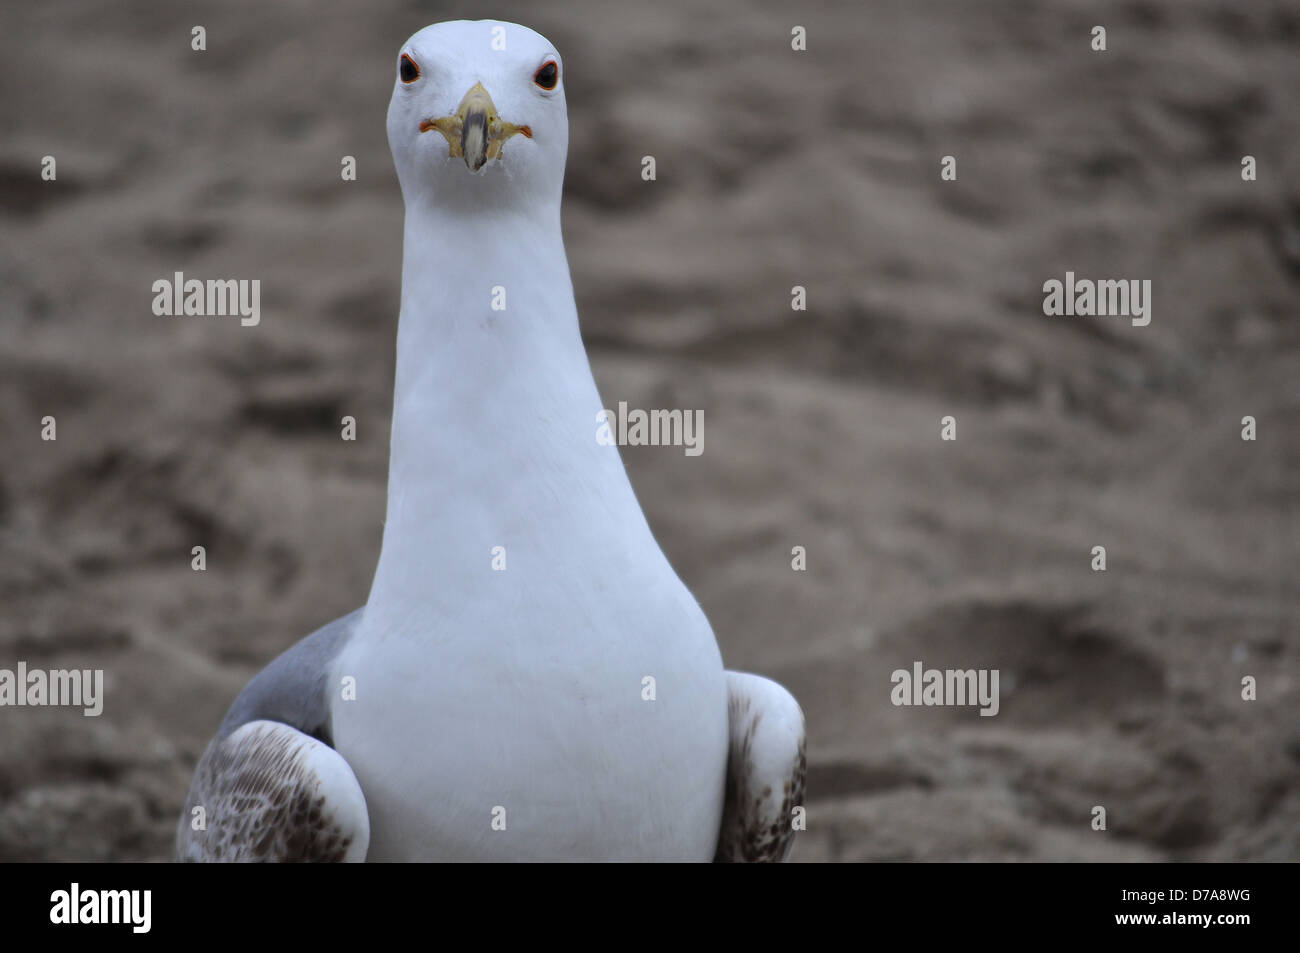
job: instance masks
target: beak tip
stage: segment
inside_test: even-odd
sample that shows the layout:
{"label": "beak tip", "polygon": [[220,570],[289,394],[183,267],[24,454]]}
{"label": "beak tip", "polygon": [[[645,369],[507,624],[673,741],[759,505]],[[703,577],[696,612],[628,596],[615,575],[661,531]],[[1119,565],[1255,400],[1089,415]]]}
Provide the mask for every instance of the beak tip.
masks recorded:
{"label": "beak tip", "polygon": [[485,89],[480,82],[466,94],[456,112],[437,120],[425,119],[420,122],[420,133],[436,128],[448,142],[450,157],[462,157],[471,173],[479,173],[489,160],[501,157],[503,143],[516,133],[532,139],[532,129],[527,125],[519,126],[502,120]]}

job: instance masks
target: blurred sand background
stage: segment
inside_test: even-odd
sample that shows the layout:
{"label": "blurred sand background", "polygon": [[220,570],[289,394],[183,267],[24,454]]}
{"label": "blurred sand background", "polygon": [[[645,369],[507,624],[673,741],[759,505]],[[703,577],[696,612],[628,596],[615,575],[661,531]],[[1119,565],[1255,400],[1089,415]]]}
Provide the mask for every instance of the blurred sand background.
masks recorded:
{"label": "blurred sand background", "polygon": [[[623,455],[658,538],[710,617],[729,665],[779,678],[802,700],[810,730],[809,822],[795,860],[1300,860],[1300,598],[1296,582],[1300,388],[1300,3],[1224,0],[913,2],[414,3],[76,2],[5,4],[0,45],[0,667],[103,667],[108,699],[99,719],[62,709],[0,709],[0,860],[166,860],[193,763],[243,682],[285,646],[365,601],[381,539],[403,210],[383,130],[397,47],[420,26],[459,16],[514,18],[548,35],[563,53],[572,130],[564,224],[583,328],[606,406],[704,408],[705,454],[628,448]],[[917,659],[932,667],[999,667],[1002,712],[892,707],[890,672]],[[1065,274],[1153,280],[1153,323],[1043,316],[1041,284]],[[262,279],[262,322],[153,316],[151,283],[174,274]],[[358,418],[359,441],[339,440],[341,415]],[[1089,50],[1092,25],[1108,27],[1108,52]],[[957,156],[958,181],[940,182],[940,157]],[[958,441],[940,442],[940,417],[957,417]],[[1259,181],[1241,181],[1242,155],[1258,157]],[[808,52],[790,51],[792,25],[807,27]],[[340,181],[341,156],[357,157],[358,181]],[[1090,571],[1092,546],[1107,547],[1108,572]],[[193,545],[208,547],[207,572],[189,569]],[[1258,701],[1240,700],[1242,675],[1258,678]],[[192,25],[206,26],[208,51],[190,51]],[[794,284],[808,288],[808,312],[790,310]],[[45,154],[57,157],[57,182],[38,179]],[[640,181],[644,154],[657,157],[658,181]],[[1107,807],[1108,831],[1090,830],[1092,806]],[[39,439],[45,414],[57,417],[58,442]],[[1259,440],[1239,439],[1245,414],[1258,418]],[[807,547],[808,571],[791,571],[793,545]]]}

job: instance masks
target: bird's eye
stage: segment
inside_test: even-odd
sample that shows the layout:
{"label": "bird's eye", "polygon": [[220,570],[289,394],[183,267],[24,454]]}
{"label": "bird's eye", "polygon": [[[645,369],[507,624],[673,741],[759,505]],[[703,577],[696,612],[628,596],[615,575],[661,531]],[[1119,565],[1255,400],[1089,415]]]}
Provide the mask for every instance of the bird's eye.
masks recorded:
{"label": "bird's eye", "polygon": [[399,72],[400,78],[403,83],[412,83],[419,77],[420,73],[418,66],[415,63],[407,54],[402,54],[400,60]]}
{"label": "bird's eye", "polygon": [[550,60],[543,65],[536,73],[534,79],[536,85],[545,90],[553,90],[557,85],[559,73],[558,66],[554,60]]}

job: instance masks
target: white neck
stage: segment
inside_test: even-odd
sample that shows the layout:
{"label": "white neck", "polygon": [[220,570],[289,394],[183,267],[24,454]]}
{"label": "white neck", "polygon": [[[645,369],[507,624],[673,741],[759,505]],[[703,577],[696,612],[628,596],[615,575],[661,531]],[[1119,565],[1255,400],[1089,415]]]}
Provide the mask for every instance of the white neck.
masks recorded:
{"label": "white neck", "polygon": [[[407,201],[387,513],[382,550],[366,613],[408,621],[413,613],[457,611],[467,592],[490,584],[493,547],[504,546],[508,572],[601,572],[651,548],[658,553],[615,447],[597,444],[597,415],[602,406],[582,344],[562,238],[558,206],[511,213],[454,214]],[[493,310],[494,286],[505,289],[505,310]]]}

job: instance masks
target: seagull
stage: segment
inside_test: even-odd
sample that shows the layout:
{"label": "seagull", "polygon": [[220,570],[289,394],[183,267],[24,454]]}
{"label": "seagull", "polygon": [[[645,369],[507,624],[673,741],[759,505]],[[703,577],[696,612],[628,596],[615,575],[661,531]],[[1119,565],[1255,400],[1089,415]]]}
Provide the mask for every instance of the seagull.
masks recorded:
{"label": "seagull", "polygon": [[798,703],[781,685],[756,675],[725,670],[711,625],[651,534],[616,448],[596,439],[602,405],[583,346],[561,229],[561,196],[568,140],[563,61],[548,39],[523,26],[497,21],[453,21],[414,33],[399,53],[386,127],[406,209],[386,520],[379,560],[366,605],[316,631],[273,660],[238,695],[197,765],[177,831],[178,861],[783,861],[803,824],[806,725]]}

